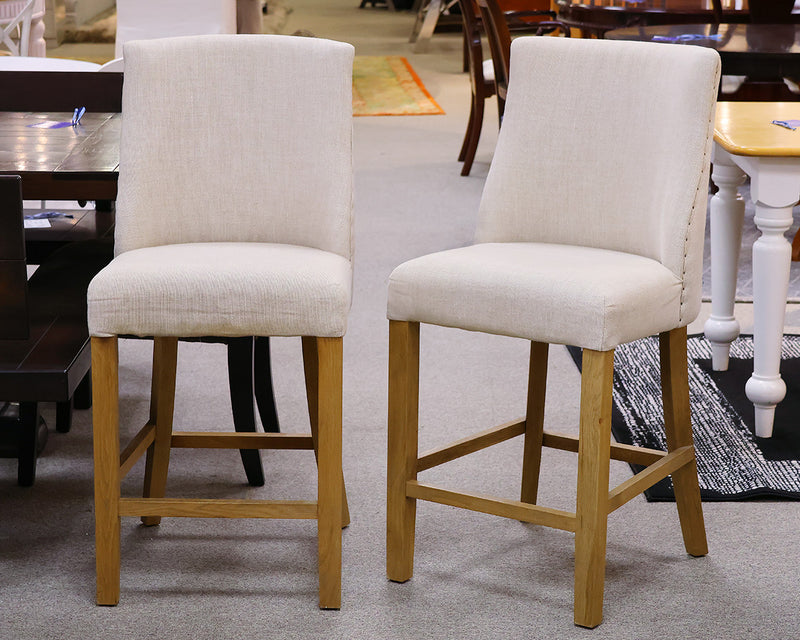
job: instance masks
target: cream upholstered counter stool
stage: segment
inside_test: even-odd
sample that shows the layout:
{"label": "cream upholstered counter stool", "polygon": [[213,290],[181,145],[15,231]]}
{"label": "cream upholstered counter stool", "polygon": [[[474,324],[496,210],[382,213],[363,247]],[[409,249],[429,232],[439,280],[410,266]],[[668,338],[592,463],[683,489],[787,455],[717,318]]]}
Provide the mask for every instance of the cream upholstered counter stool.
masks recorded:
{"label": "cream upholstered counter stool", "polygon": [[[119,600],[120,516],[141,516],[145,524],[158,524],[162,516],[296,518],[318,519],[320,608],[340,607],[341,529],[348,520],[341,464],[342,342],[351,301],[352,271],[352,45],[319,39],[255,35],[216,35],[127,42],[114,260],[92,280],[88,293],[88,321],[92,344],[97,578],[97,603],[111,605]],[[312,434],[173,432],[172,427],[178,337],[215,336],[301,336]],[[164,497],[170,447],[314,449],[318,459],[317,501],[194,500]],[[120,454],[118,398],[118,339],[119,335],[154,336],[154,352],[150,420]],[[147,454],[143,498],[120,497],[120,480],[145,450]]]}
{"label": "cream upholstered counter stool", "polygon": [[[575,532],[574,623],[591,628],[602,622],[607,514],[671,473],[687,553],[699,557],[707,552],[690,421],[685,327],[699,312],[702,248],[705,221],[710,148],[719,65],[717,54],[701,48],[595,40],[536,37],[518,39],[512,44],[511,77],[503,125],[481,202],[475,245],[416,258],[397,267],[390,277],[388,299],[390,325],[388,443],[387,568],[390,580],[402,582],[412,577],[416,500],[422,499]],[[420,322],[531,340],[527,416],[422,455],[418,454],[419,340]],[[613,356],[616,345],[659,333],[668,453],[610,444]],[[518,435],[524,435],[522,489],[519,501],[458,491],[418,480],[417,473]],[[578,438],[543,430],[548,343],[575,345],[583,349]],[[576,513],[536,505],[542,445],[578,452]],[[609,492],[609,457],[650,466]]]}

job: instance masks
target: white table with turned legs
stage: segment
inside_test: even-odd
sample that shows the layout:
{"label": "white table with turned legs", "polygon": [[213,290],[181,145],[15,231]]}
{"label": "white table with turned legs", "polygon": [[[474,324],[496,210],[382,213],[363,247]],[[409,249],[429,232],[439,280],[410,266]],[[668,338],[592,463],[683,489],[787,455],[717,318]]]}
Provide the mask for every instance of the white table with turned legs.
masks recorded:
{"label": "white table with turned legs", "polygon": [[753,245],[753,266],[754,358],[753,373],[745,387],[746,395],[755,406],[755,432],[758,437],[771,437],[775,410],[785,396],[786,386],[780,375],[781,348],[791,260],[791,244],[784,235],[792,226],[794,205],[800,200],[800,132],[771,124],[773,120],[800,119],[800,103],[740,102],[720,102],[717,108],[712,179],[719,189],[712,198],[710,207],[712,312],[704,327],[706,338],[712,343],[712,368],[719,371],[727,369],[731,342],[739,335],[739,324],[734,316],[735,290],[745,204],[737,190],[748,175],[751,181],[751,197],[755,205],[755,223],[761,234]]}

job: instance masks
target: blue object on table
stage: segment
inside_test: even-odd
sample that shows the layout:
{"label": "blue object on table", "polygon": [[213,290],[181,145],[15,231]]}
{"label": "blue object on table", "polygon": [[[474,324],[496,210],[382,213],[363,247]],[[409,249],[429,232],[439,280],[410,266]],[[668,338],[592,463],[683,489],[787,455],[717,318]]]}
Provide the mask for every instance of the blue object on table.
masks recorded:
{"label": "blue object on table", "polygon": [[791,130],[796,130],[800,125],[800,120],[773,120],[772,123],[773,124],[787,128]]}

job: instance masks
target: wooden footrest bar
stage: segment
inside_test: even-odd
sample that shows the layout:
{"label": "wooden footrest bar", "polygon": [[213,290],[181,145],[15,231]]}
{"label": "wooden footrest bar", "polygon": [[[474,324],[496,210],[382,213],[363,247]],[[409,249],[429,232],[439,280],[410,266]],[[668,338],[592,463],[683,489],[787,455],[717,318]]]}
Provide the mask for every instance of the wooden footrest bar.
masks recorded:
{"label": "wooden footrest bar", "polygon": [[313,442],[311,434],[268,433],[203,432],[173,432],[171,446],[175,448],[203,448],[226,449],[295,449],[308,450],[313,449]]}
{"label": "wooden footrest bar", "polygon": [[675,450],[649,466],[618,486],[609,493],[609,513],[615,510],[659,481],[694,460],[695,454],[692,446],[685,446]]}
{"label": "wooden footrest bar", "polygon": [[[611,459],[646,466],[652,464],[665,457],[667,453],[663,451],[623,444],[611,443]],[[578,453],[578,438],[570,435],[545,431],[543,437],[543,446]]]}
{"label": "wooden footrest bar", "polygon": [[465,492],[455,492],[437,486],[416,481],[407,481],[406,486],[406,496],[452,506],[546,526],[572,532],[576,531],[576,517],[573,513],[521,502]]}
{"label": "wooden footrest bar", "polygon": [[460,440],[438,449],[427,452],[419,457],[417,463],[417,471],[420,472],[499,443],[525,433],[525,420],[521,419],[500,425]]}
{"label": "wooden footrest bar", "polygon": [[285,519],[317,519],[317,501],[287,501],[197,499],[163,498],[121,498],[119,502],[119,516],[150,516],[216,518],[262,518]]}
{"label": "wooden footrest bar", "polygon": [[142,428],[129,443],[120,455],[120,477],[124,477],[130,470],[153,442],[155,437],[155,428],[153,424],[148,422]]}

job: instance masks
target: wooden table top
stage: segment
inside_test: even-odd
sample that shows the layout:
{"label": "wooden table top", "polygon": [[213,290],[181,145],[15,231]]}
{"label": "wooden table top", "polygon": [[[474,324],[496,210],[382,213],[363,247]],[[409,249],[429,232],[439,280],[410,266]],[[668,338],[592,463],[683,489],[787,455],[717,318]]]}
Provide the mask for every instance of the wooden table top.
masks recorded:
{"label": "wooden table top", "polygon": [[671,24],[664,25],[629,27],[607,31],[604,35],[605,39],[671,43],[706,47],[714,49],[720,54],[723,74],[734,75],[746,75],[751,80],[768,80],[800,77],[800,45],[796,44],[800,34],[800,24]]}
{"label": "wooden table top", "polygon": [[85,113],[79,126],[57,126],[71,120],[72,112],[0,112],[0,174],[21,175],[23,180],[23,194],[26,199],[74,199],[91,200],[100,199],[113,200],[116,196],[116,182],[118,175],[121,113]]}
{"label": "wooden table top", "polygon": [[793,130],[773,124],[773,120],[800,120],[800,102],[719,102],[717,107],[714,136],[715,141],[725,150],[735,155],[783,157],[800,157],[800,128]]}
{"label": "wooden table top", "polygon": [[105,173],[117,171],[119,161],[119,137],[121,122],[120,114],[102,113],[85,113],[79,126],[68,126],[49,128],[51,124],[71,121],[72,113],[65,112],[45,113],[19,112],[0,112],[0,173],[27,172],[66,172]]}

